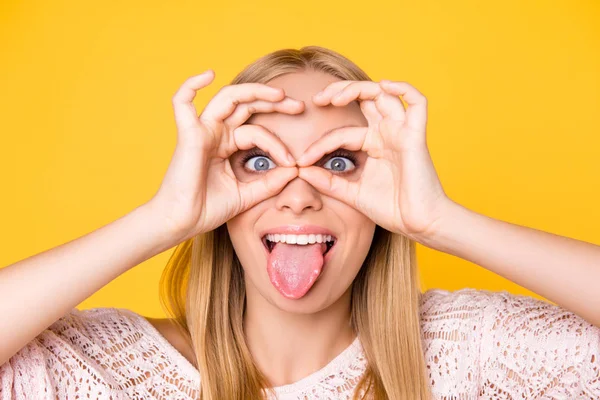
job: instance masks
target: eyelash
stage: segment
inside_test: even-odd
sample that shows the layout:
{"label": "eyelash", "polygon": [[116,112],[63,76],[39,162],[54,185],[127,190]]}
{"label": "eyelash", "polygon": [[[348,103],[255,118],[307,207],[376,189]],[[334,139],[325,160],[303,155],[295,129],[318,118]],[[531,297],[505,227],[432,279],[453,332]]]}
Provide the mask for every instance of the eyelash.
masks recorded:
{"label": "eyelash", "polygon": [[[358,161],[356,155],[353,153],[344,149],[339,149],[327,155],[323,163],[327,161],[332,158],[341,157],[349,159],[355,166],[355,168],[349,171],[341,172],[341,174],[350,173],[359,167]],[[256,147],[249,150],[240,160],[240,166],[246,170],[247,170],[244,166],[248,160],[254,157],[259,156],[269,158],[269,155],[264,152]],[[248,172],[257,172],[251,170]]]}

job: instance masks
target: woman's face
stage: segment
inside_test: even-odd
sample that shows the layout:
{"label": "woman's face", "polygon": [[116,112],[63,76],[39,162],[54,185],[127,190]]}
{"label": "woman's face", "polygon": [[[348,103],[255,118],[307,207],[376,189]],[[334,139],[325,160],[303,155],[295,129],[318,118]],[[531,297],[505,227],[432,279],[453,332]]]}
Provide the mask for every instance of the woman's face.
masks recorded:
{"label": "woman's face", "polygon": [[[288,312],[311,313],[327,308],[347,293],[369,250],[376,225],[372,221],[349,205],[322,194],[306,181],[298,177],[288,183],[280,193],[259,203],[227,222],[228,231],[236,253],[244,269],[247,296],[260,296],[273,305]],[[306,148],[330,130],[344,126],[367,126],[367,122],[356,101],[344,107],[316,106],[310,98],[329,84],[339,79],[323,72],[303,71],[283,75],[271,80],[267,85],[284,89],[287,96],[304,101],[306,109],[300,114],[292,115],[277,113],[254,114],[247,122],[265,127],[280,138],[295,158],[299,157]],[[234,173],[240,181],[249,182],[277,165],[264,151],[257,155],[244,150],[234,154],[230,159]],[[343,150],[346,154],[328,154],[314,165],[355,181],[360,175],[367,157],[366,153]],[[330,232],[334,237],[334,245],[316,243],[310,244],[271,243],[264,237],[265,232],[283,232],[285,228],[303,227],[308,229],[307,233]],[[278,236],[268,236],[275,241]]]}

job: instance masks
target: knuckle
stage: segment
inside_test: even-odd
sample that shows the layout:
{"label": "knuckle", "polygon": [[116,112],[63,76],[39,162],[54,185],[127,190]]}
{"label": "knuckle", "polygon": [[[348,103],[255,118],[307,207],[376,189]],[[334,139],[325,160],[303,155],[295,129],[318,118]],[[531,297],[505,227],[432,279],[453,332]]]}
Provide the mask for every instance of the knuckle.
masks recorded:
{"label": "knuckle", "polygon": [[174,104],[179,103],[180,101],[179,99],[181,95],[181,91],[179,89],[171,98],[171,102]]}
{"label": "knuckle", "polygon": [[182,88],[187,86],[190,85],[194,78],[194,76],[188,76],[188,78],[183,82],[181,86]]}
{"label": "knuckle", "polygon": [[234,96],[230,94],[226,94],[222,96],[222,101],[227,104],[231,103],[232,104],[235,106],[236,106],[240,103],[238,99]]}

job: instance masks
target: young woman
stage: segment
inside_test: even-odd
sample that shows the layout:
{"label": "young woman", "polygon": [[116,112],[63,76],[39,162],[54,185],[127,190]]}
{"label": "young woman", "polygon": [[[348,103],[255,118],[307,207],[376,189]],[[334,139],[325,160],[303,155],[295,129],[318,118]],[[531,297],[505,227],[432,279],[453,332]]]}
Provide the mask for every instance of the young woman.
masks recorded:
{"label": "young woman", "polygon": [[[44,398],[169,399],[354,399],[600,398],[600,247],[492,219],[464,208],[445,196],[426,145],[427,99],[407,82],[373,81],[357,66],[334,51],[313,46],[276,51],[252,63],[214,97],[198,117],[192,102],[197,91],[209,85],[215,76],[211,70],[189,78],[172,98],[179,140],[162,184],[151,200],[114,222],[84,236],[0,270],[0,399]],[[420,293],[415,253],[415,242],[467,259],[542,295],[558,305],[523,296],[466,289],[454,292],[435,290]],[[146,259],[177,245],[161,280],[161,298],[171,318],[151,320],[126,309],[102,308],[80,311],[73,307],[118,276]]]}

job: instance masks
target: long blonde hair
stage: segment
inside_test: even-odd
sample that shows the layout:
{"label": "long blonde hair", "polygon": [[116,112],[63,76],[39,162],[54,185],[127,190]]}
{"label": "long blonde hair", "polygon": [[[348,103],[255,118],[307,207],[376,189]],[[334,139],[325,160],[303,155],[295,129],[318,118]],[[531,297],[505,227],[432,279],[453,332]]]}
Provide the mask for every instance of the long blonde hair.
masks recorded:
{"label": "long blonde hair", "polygon": [[[186,336],[194,350],[201,381],[200,395],[202,400],[242,400],[263,398],[269,388],[267,380],[254,363],[246,343],[243,328],[243,318],[245,307],[245,288],[242,268],[224,224],[213,231],[199,235],[178,245],[164,270],[160,283],[160,299],[166,313],[173,318]],[[357,387],[353,398],[396,399],[429,399],[429,390],[421,337],[420,316],[421,292],[415,254],[415,243],[403,235],[394,234],[377,226],[370,250],[352,285],[351,322],[360,339],[367,361],[366,372],[356,381]],[[325,72],[343,80],[371,80],[366,73],[345,57],[331,50],[316,46],[308,46],[300,49],[282,49],[266,55],[249,65],[233,79],[232,84],[251,82],[265,83],[282,74],[310,69]]]}

